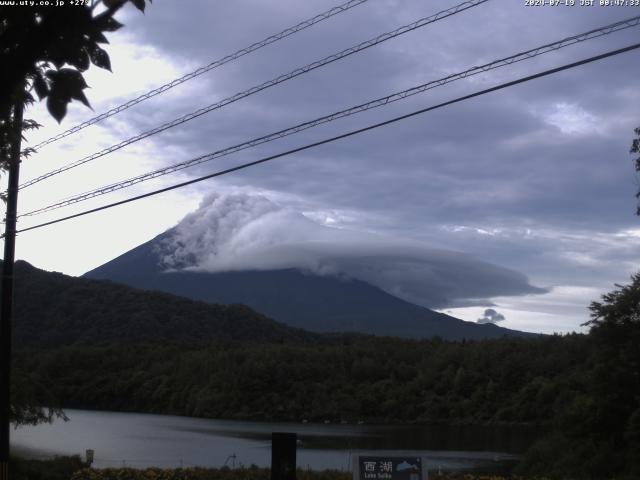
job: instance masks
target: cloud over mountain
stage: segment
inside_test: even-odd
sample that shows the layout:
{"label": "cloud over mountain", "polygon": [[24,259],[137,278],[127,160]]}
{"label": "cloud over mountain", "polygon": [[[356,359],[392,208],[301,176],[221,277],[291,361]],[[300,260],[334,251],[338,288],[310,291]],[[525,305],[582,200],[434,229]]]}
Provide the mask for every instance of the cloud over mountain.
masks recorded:
{"label": "cloud over mountain", "polygon": [[512,296],[541,293],[546,291],[530,285],[526,277],[518,272],[482,261],[460,252],[431,248],[421,243],[367,233],[323,226],[298,212],[281,206],[262,195],[238,193],[208,195],[198,209],[184,218],[161,243],[157,250],[164,268],[168,270],[184,270],[215,272],[254,270],[298,269],[320,275],[332,275],[359,279],[377,286],[394,295],[417,304],[433,308],[490,303],[490,298],[497,296]]}

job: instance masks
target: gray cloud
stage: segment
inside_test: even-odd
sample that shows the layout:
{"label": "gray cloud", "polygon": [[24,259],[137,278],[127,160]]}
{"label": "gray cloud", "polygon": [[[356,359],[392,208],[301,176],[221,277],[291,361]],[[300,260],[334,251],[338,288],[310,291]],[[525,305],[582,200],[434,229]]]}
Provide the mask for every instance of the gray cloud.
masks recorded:
{"label": "gray cloud", "polygon": [[199,208],[180,222],[164,242],[160,251],[162,262],[167,269],[185,269],[211,272],[297,268],[317,274],[343,276],[364,280],[400,297],[425,306],[436,308],[474,304],[486,304],[493,296],[512,296],[541,293],[545,290],[531,286],[524,275],[502,267],[478,260],[466,254],[449,250],[431,248],[418,242],[361,232],[324,226],[291,209],[282,207],[263,196],[243,193],[212,194],[204,200]]}
{"label": "gray cloud", "polygon": [[483,316],[480,318],[478,318],[476,322],[480,324],[493,324],[507,320],[503,314],[499,313],[494,309],[488,308],[490,309],[485,309]]}
{"label": "gray cloud", "polygon": [[[336,207],[374,210],[383,215],[402,213],[408,223],[420,220],[433,224],[450,221],[491,223],[520,220],[566,226],[569,221],[577,227],[623,228],[629,224],[634,190],[627,150],[635,119],[632,97],[639,66],[624,56],[444,109],[380,130],[270,164],[266,176],[262,167],[234,174],[225,182],[293,193]],[[592,28],[625,17],[625,11],[604,8],[530,9],[516,3],[491,2],[268,90],[155,139],[159,149],[167,145],[183,144],[186,155],[211,151],[447,74]],[[168,118],[242,90],[318,58],[434,12],[434,7],[420,2],[371,2],[204,77],[202,93],[162,103],[162,110]],[[144,18],[132,14],[126,20],[141,41],[157,46],[166,55],[203,64],[335,4],[329,1],[314,5],[288,1],[217,5],[213,10],[208,2],[192,0],[189,9],[199,15],[178,16],[172,4],[154,5]],[[237,155],[236,161],[251,160],[463,94],[495,83],[625,44],[634,31],[620,33],[441,88],[394,105]],[[191,170],[194,175],[236,163],[231,158]],[[157,109],[151,101],[134,120],[143,126]],[[594,120],[580,127],[581,117],[556,111],[564,104]],[[450,0],[437,6],[441,9],[458,3]]]}

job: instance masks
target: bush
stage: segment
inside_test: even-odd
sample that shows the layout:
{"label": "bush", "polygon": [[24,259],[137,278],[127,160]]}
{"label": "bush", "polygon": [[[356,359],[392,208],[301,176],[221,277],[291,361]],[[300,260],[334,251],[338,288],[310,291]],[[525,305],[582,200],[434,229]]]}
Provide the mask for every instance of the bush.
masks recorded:
{"label": "bush", "polygon": [[[252,468],[233,469],[225,468],[219,469],[201,468],[168,469],[152,468],[142,469],[122,468],[92,469],[87,468],[76,472],[70,480],[270,480],[271,476],[270,469],[264,468],[251,467]],[[351,473],[328,470],[324,471],[310,471],[298,469],[297,474],[297,480],[351,480]]]}
{"label": "bush", "polygon": [[9,469],[12,480],[69,480],[74,473],[87,467],[87,465],[81,460],[79,456],[72,456],[70,457],[58,457],[48,460],[42,460],[24,459],[13,457],[11,459]]}

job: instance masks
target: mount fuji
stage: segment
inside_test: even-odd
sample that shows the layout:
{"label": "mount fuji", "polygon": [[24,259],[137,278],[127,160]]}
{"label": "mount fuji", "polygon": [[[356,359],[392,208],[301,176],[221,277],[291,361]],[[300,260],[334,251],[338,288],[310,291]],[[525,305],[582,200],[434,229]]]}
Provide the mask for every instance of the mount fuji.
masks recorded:
{"label": "mount fuji", "polygon": [[[284,324],[316,332],[345,331],[410,338],[430,338],[436,336],[449,340],[496,338],[506,335],[529,336],[533,334],[503,328],[496,325],[463,321],[411,301],[418,296],[433,305],[461,298],[460,290],[470,290],[470,297],[486,297],[496,293],[520,295],[543,291],[531,286],[521,274],[467,257],[463,254],[418,249],[412,245],[392,245],[317,224],[301,214],[280,207],[264,197],[235,194],[224,196],[214,195],[205,200],[199,209],[186,217],[174,228],[85,274],[87,278],[109,280],[142,289],[162,291],[196,300],[219,304],[243,304]],[[492,280],[483,282],[483,276]]]}

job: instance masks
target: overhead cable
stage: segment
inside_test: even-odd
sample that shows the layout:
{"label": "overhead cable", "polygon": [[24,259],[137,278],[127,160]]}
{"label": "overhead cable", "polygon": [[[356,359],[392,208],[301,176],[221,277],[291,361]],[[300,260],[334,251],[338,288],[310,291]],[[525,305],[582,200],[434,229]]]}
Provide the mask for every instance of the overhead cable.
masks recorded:
{"label": "overhead cable", "polygon": [[97,152],[39,176],[20,185],[21,190],[53,176],[104,156],[143,139],[150,137],[171,128],[182,124],[242,99],[336,61],[399,36],[487,2],[488,0],[469,0],[455,6],[401,27],[391,32],[388,32],[349,48],[328,56],[322,59],[298,68],[254,87],[231,96],[166,123]]}
{"label": "overhead cable", "polygon": [[490,93],[580,66],[640,48],[640,42],[632,45],[587,58],[582,60],[551,69],[508,82],[429,107],[425,108],[378,123],[290,150],[233,167],[150,192],[126,199],[39,224],[19,230],[15,233],[21,233],[44,227],[115,207],[177,189],[264,163],[349,137],[395,123],[425,113]]}
{"label": "overhead cable", "polygon": [[578,43],[613,33],[631,27],[640,25],[640,16],[636,16],[554,42],[522,52],[479,66],[475,66],[469,69],[398,92],[309,121],[210,153],[193,158],[186,161],[143,174],[70,197],[49,205],[24,213],[19,216],[31,216],[47,212],[132,186],[140,183],[172,173],[281,138],[342,118],[392,103],[452,82],[528,59]]}
{"label": "overhead cable", "polygon": [[369,0],[351,0],[301,22],[280,32],[223,57],[182,76],[124,103],[41,142],[33,147],[36,150],[56,141],[78,132],[83,129],[117,114],[131,107],[212,70],[296,33],[368,1]]}

